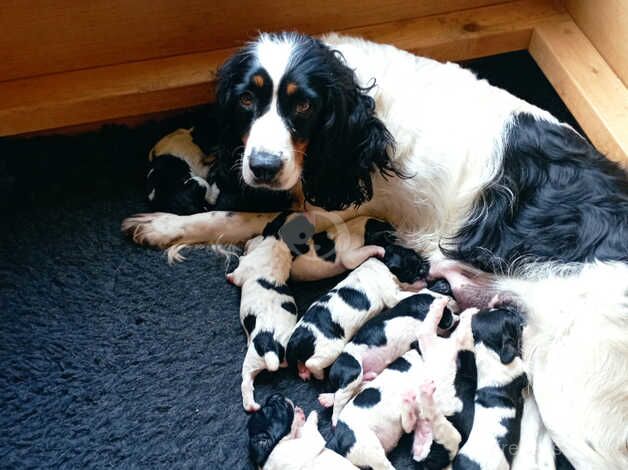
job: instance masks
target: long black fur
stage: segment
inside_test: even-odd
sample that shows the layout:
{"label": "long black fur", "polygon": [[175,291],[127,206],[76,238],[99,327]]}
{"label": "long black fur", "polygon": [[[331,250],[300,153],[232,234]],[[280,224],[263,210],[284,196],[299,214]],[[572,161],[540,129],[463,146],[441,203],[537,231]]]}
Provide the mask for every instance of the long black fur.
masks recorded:
{"label": "long black fur", "polygon": [[625,172],[606,158],[570,127],[538,119],[527,113],[517,115],[507,138],[501,176],[484,190],[469,218],[472,222],[465,226],[442,250],[450,257],[468,262],[486,271],[501,271],[520,262],[539,261],[585,262],[596,259],[628,261],[628,178]]}

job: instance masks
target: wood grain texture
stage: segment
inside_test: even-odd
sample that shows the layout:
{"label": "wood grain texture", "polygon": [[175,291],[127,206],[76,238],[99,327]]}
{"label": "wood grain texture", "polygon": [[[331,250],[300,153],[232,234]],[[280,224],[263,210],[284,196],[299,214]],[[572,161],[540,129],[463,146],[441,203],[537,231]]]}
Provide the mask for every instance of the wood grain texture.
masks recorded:
{"label": "wood grain texture", "polygon": [[0,81],[18,78],[101,66],[238,46],[259,31],[273,31],[287,28],[312,34],[441,13],[499,3],[505,0],[322,0],[296,3],[291,0],[213,0],[3,0],[0,5]]}
{"label": "wood grain texture", "polygon": [[[232,53],[234,49],[222,49],[214,51],[189,54],[166,58],[67,72],[0,83],[0,135],[8,135],[63,127],[179,108],[207,102],[212,99],[212,80],[219,65]],[[565,14],[550,0],[515,1],[514,2],[425,18],[395,22],[345,30],[345,34],[362,35],[378,42],[391,43],[418,54],[430,56],[443,60],[461,60],[527,48],[534,28],[539,25],[565,18]]]}
{"label": "wood grain texture", "polygon": [[556,90],[596,147],[612,160],[628,164],[628,91],[622,82],[587,38],[574,22],[566,21],[557,23],[542,25],[535,29],[530,46],[530,52]]}
{"label": "wood grain texture", "polygon": [[578,26],[614,70],[626,86],[628,86],[628,1],[624,0],[566,0],[566,5],[569,12]]}

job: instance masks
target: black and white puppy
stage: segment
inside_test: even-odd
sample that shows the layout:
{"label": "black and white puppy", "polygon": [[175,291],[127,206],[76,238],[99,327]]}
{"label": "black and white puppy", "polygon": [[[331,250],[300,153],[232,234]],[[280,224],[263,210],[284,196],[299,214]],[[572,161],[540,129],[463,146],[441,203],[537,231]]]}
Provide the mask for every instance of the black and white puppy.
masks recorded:
{"label": "black and white puppy", "polygon": [[195,140],[196,136],[195,128],[189,129],[179,129],[163,137],[149,152],[149,162],[150,166],[147,176],[147,197],[153,210],[168,211],[185,215],[206,211],[210,209],[216,204],[220,191],[215,183],[210,184],[207,180],[211,168],[215,163],[216,159],[214,154],[207,154]]}
{"label": "black and white puppy", "polygon": [[289,364],[296,366],[300,377],[307,381],[311,375],[320,380],[324,378],[324,369],[330,366],[341,353],[345,345],[362,325],[385,308],[390,308],[412,293],[401,289],[400,283],[416,283],[425,273],[427,265],[424,259],[415,253],[397,245],[386,247],[383,260],[372,258],[366,261],[351,273],[333,289],[311,305],[297,325],[288,343],[287,350],[287,357]]}
{"label": "black and white puppy", "polygon": [[[368,466],[374,469],[394,469],[385,454],[396,446],[403,433],[415,432],[413,456],[416,461],[422,461],[428,454],[433,441],[441,443],[453,457],[459,446],[460,434],[445,417],[441,410],[454,407],[454,403],[443,403],[443,397],[453,395],[446,392],[453,385],[440,381],[446,375],[436,373],[435,364],[427,364],[416,349],[412,349],[391,364],[348,403],[341,412],[330,447],[359,466]],[[438,325],[442,317],[446,302],[433,302],[418,335],[418,341],[423,354],[436,346],[434,353],[444,358],[449,354],[442,355],[436,338]],[[449,344],[459,343],[453,336],[445,341]],[[443,393],[438,398],[435,393],[440,387]],[[470,314],[465,314],[466,323],[470,323]],[[449,361],[452,368],[454,361]],[[438,366],[446,364],[441,361]]]}
{"label": "black and white puppy", "polygon": [[443,316],[439,324],[439,331],[444,332],[450,331],[457,323],[457,306],[454,301],[425,289],[419,293],[404,299],[391,309],[369,320],[363,326],[346,346],[329,371],[329,382],[335,393],[326,393],[319,395],[319,401],[323,407],[333,407],[332,424],[336,424],[340,413],[345,405],[358,391],[362,383],[373,379],[391,363],[412,348],[417,339],[417,333],[428,312],[431,305],[436,302],[445,304]]}
{"label": "black and white puppy", "polygon": [[227,275],[228,280],[234,284],[242,287],[240,310],[241,323],[247,336],[248,349],[242,367],[242,383],[241,388],[244,409],[248,411],[255,411],[260,407],[254,398],[254,380],[257,374],[263,370],[276,371],[284,362],[286,345],[297,320],[297,308],[286,282],[289,276],[291,263],[291,256],[289,248],[280,238],[271,235],[256,237],[247,243],[246,252],[240,259],[240,264],[233,272]]}
{"label": "black and white puppy", "polygon": [[525,372],[520,349],[522,330],[522,319],[518,312],[505,308],[495,308],[477,313],[472,320],[478,379],[478,387],[475,398],[475,414],[472,429],[468,440],[453,463],[453,470],[504,470],[510,468],[519,442],[523,400],[522,392],[528,383]]}
{"label": "black and white puppy", "polygon": [[251,416],[248,424],[250,457],[256,465],[264,470],[300,470],[304,469],[313,470],[358,470],[348,460],[340,456],[331,450],[326,448],[324,439],[318,430],[318,414],[313,410],[306,420],[302,409],[296,406],[279,394],[275,394],[270,397],[262,408]]}

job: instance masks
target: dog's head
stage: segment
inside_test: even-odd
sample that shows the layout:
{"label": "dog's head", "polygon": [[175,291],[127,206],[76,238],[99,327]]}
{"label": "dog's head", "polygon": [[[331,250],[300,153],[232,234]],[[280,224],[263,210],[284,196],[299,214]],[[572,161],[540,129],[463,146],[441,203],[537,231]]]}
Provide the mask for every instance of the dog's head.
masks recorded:
{"label": "dog's head", "polygon": [[260,410],[251,415],[248,423],[249,445],[249,456],[256,466],[262,467],[278,442],[286,436],[291,433],[295,419],[295,409],[294,405],[280,394],[273,394],[267,400]]}
{"label": "dog's head", "polygon": [[483,310],[473,316],[472,323],[472,328],[474,339],[476,343],[481,342],[486,346],[494,351],[499,357],[501,362],[506,365],[511,363],[515,358],[521,356],[521,341],[523,326],[523,318],[517,311],[507,308],[492,308],[494,309]]}
{"label": "dog's head", "polygon": [[219,71],[217,97],[226,128],[226,137],[233,149],[234,166],[241,158],[241,177],[247,185],[287,191],[301,181],[305,197],[310,203],[332,210],[368,201],[373,195],[371,172],[378,170],[385,174],[397,173],[389,157],[393,144],[392,136],[374,113],[374,100],[357,83],[353,70],[347,67],[342,56],[316,39],[295,33],[264,34],[230,58]]}

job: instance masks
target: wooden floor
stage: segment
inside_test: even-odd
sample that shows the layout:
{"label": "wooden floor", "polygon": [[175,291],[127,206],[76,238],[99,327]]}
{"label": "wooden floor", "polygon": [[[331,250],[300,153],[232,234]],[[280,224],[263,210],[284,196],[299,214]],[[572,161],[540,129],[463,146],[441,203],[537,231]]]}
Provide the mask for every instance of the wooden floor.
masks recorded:
{"label": "wooden floor", "polygon": [[[613,70],[572,18],[570,11],[576,11],[581,2],[575,0],[566,6],[552,0],[528,0],[504,2],[486,0],[426,1],[419,10],[416,2],[397,0],[397,11],[383,11],[374,0],[344,0],[344,3],[362,4],[364,12],[350,18],[319,18],[315,20],[347,34],[363,36],[378,42],[390,43],[414,53],[442,60],[464,60],[515,50],[528,49],[595,145],[615,160],[628,162],[628,92],[617,71]],[[81,64],[71,63],[74,57],[64,50],[58,61],[47,61],[41,56],[43,70],[55,72],[31,76],[18,76],[34,72],[23,58],[0,66],[0,77],[15,77],[0,82],[0,136],[30,133],[177,109],[211,101],[216,70],[235,49],[230,47],[139,60],[116,64],[106,64],[113,60],[105,46],[94,40],[92,46],[95,54],[83,56]],[[235,44],[223,19],[217,18],[214,32],[205,36],[191,32],[193,48]],[[129,50],[119,49],[118,56],[126,60],[145,55],[151,41],[157,41],[160,36],[135,38],[128,31]],[[307,32],[317,32],[316,27],[295,17],[292,24]],[[180,42],[164,45],[162,53],[176,53],[184,49]],[[192,22],[201,10],[181,14]],[[90,66],[68,71],[56,70],[62,66],[76,68],[86,64]],[[204,2],[188,1],[199,9],[206,8]],[[271,22],[279,20],[270,18],[268,28],[279,29]],[[375,17],[387,21],[373,23]],[[343,30],[337,25],[351,25]],[[270,2],[281,5],[283,0]],[[44,23],[43,30],[52,26]],[[618,52],[609,48],[611,55]]]}

